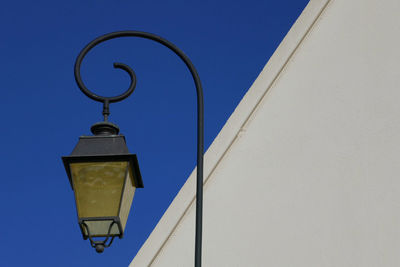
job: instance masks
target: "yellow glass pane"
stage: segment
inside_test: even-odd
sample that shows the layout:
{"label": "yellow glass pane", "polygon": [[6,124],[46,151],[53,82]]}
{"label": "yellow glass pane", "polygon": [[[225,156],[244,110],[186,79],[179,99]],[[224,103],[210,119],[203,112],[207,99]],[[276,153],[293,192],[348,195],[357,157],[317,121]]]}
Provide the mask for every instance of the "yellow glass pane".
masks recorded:
{"label": "yellow glass pane", "polygon": [[82,218],[93,217],[99,217],[118,216],[118,213],[124,181],[127,173],[128,162],[93,162],[91,163],[71,163],[70,166],[78,213],[78,216]]}
{"label": "yellow glass pane", "polygon": [[129,171],[127,173],[127,177],[125,181],[125,183],[123,197],[121,204],[120,213],[119,215],[121,223],[122,229],[124,231],[128,217],[136,188],[134,186],[132,182],[133,180],[132,173],[133,172]]}

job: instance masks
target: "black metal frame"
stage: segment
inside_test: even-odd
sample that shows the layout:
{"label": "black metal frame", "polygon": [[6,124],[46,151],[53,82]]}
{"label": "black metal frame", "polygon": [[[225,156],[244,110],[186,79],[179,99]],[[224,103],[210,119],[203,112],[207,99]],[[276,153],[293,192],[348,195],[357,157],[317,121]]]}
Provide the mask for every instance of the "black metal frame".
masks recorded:
{"label": "black metal frame", "polygon": [[[108,217],[92,217],[88,218],[82,217],[84,218],[78,218],[78,222],[82,232],[83,239],[86,240],[89,238],[94,237],[117,237],[122,238],[123,236],[123,232],[121,223],[119,217],[115,216],[110,216]],[[110,226],[109,233],[105,235],[91,235],[89,231],[88,232],[88,227],[86,224],[86,228],[87,234],[85,234],[83,226],[88,221],[112,221],[112,224],[117,224],[118,228],[120,234],[110,234],[112,226],[111,224]]]}
{"label": "black metal frame", "polygon": [[196,219],[195,242],[195,267],[201,267],[202,241],[202,225],[203,203],[203,165],[204,143],[204,113],[203,92],[200,79],[196,69],[188,57],[176,46],[174,44],[163,38],[154,34],[137,31],[120,31],[103,35],[95,39],[83,48],[76,60],[74,69],[75,79],[82,92],[87,96],[92,99],[103,103],[103,110],[104,120],[107,121],[109,113],[109,103],[117,102],[122,100],[129,96],[134,90],[136,83],[136,77],[134,71],[128,66],[122,63],[114,63],[114,67],[124,70],[128,73],[131,79],[131,83],[128,90],[119,96],[111,97],[105,97],[97,95],[90,91],[84,84],[81,78],[80,69],[82,61],[85,56],[92,48],[101,43],[108,40],[121,37],[137,37],[151,40],[161,44],[173,51],[185,64],[188,68],[193,78],[197,93],[197,170],[196,193]]}
{"label": "black metal frame", "polygon": [[[91,246],[91,247],[95,248],[98,253],[102,253],[104,250],[104,248],[110,247],[115,237],[118,236],[119,238],[123,238],[122,227],[120,221],[118,217],[100,217],[96,218],[89,218],[91,219],[82,218],[79,220],[79,224],[84,240],[88,239],[89,238]],[[107,235],[97,236],[91,235],[90,232],[88,225],[87,226],[86,221],[95,221],[97,220],[107,220],[111,221],[108,231]],[[111,231],[114,224],[117,224],[118,227],[120,232],[120,235],[115,235],[111,234]],[[93,238],[97,238],[95,237],[107,237],[103,240],[93,240]],[[86,236],[84,233],[84,228],[85,228],[88,234]],[[111,236],[111,240],[107,245],[107,241],[108,241]]]}

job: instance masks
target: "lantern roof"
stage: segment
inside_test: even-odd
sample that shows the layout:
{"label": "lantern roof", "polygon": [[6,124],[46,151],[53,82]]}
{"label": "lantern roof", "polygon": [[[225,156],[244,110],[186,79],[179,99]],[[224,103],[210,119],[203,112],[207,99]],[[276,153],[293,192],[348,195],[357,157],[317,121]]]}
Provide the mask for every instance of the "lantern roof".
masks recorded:
{"label": "lantern roof", "polygon": [[125,136],[118,134],[119,130],[118,126],[109,122],[102,122],[94,124],[91,128],[94,136],[80,136],[77,144],[70,155],[62,157],[65,168],[72,187],[70,168],[69,164],[73,162],[123,161],[129,161],[133,172],[135,187],[139,188],[143,188],[143,183],[142,179],[136,154],[130,154],[126,143]]}

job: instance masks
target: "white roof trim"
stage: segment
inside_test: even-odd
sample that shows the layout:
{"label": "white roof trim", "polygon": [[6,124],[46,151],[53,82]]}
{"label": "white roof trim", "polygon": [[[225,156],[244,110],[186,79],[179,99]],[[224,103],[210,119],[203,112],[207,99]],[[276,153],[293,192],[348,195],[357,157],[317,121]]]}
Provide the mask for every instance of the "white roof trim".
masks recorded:
{"label": "white roof trim", "polygon": [[[205,154],[204,169],[204,186],[219,163],[234,142],[243,127],[254,112],[259,104],[291,58],[303,40],[307,35],[325,8],[331,0],[311,0],[272,56],[262,71],[241,101],[223,128]],[[196,168],[192,173],[160,220],[155,228],[131,263],[129,267],[137,267],[150,266],[158,255],[161,250],[168,241],[173,232],[195,200],[195,192]]]}

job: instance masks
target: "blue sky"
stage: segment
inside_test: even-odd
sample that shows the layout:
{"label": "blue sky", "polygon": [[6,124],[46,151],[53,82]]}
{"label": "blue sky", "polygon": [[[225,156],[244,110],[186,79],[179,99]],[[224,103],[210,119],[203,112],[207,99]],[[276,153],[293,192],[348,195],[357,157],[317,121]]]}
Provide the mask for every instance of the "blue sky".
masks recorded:
{"label": "blue sky", "polygon": [[0,8],[1,39],[0,46],[0,78],[2,122],[0,144],[1,149],[0,206],[0,266],[127,266],[145,241],[195,166],[196,138],[196,93],[191,77],[184,64],[169,50],[151,41],[132,38],[123,38],[102,44],[89,53],[82,64],[82,75],[87,86],[98,94],[109,95],[119,94],[127,88],[130,79],[123,71],[112,69],[112,62],[122,62],[132,67],[137,74],[137,85],[134,93],[125,101],[111,105],[110,121],[119,125],[131,152],[138,155],[145,188],[137,190],[123,240],[118,239],[102,254],[97,254],[81,236],[78,225],[73,194],[62,164],[61,156],[70,154],[80,135],[88,135],[92,124],[101,120],[102,106],[83,95],[75,84],[73,73],[75,58],[84,46],[99,35],[118,30],[137,30],[155,33],[173,42],[189,56],[198,70],[204,89],[205,113],[205,148],[209,146],[270,57],[308,2],[307,0],[219,1],[92,1],[23,1],[5,1]]}

